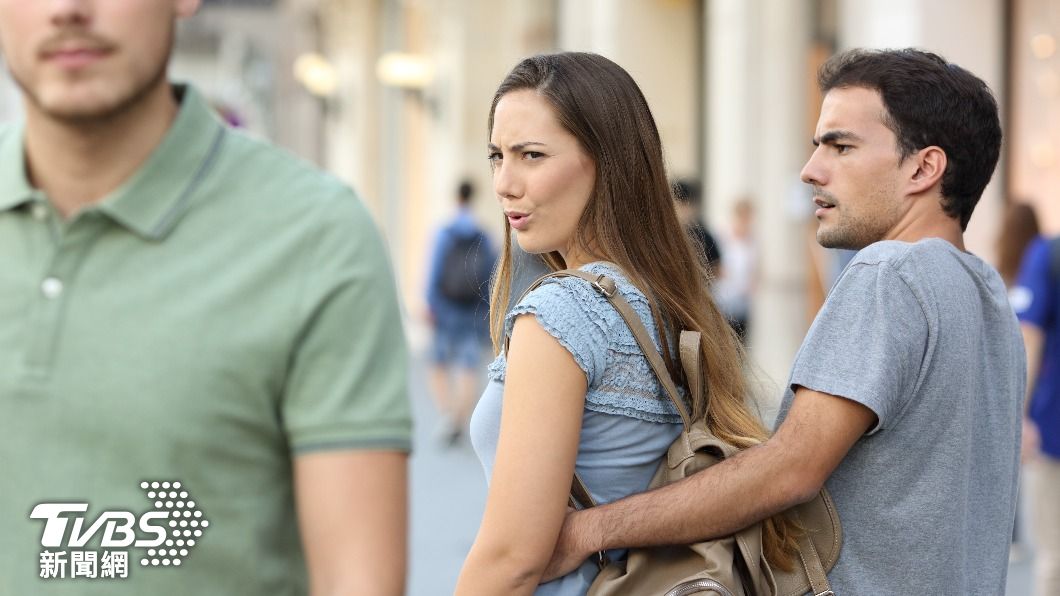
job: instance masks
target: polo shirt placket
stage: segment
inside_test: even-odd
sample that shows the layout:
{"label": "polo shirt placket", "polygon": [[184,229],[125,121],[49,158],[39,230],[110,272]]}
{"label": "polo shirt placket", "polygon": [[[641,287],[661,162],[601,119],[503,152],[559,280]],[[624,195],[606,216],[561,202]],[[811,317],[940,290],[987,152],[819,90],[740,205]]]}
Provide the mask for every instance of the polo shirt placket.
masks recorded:
{"label": "polo shirt placket", "polygon": [[[52,226],[55,216],[51,215],[46,216],[43,223],[53,229],[50,235],[52,240],[50,253],[46,259],[46,267],[40,278],[39,287],[30,317],[31,325],[26,346],[24,388],[31,392],[38,383],[46,383],[55,360],[55,356],[62,334],[65,308],[74,289],[79,267],[90,254],[92,245],[103,233],[108,224],[95,210],[86,210],[69,222]],[[36,203],[30,207],[36,219],[43,205]]]}

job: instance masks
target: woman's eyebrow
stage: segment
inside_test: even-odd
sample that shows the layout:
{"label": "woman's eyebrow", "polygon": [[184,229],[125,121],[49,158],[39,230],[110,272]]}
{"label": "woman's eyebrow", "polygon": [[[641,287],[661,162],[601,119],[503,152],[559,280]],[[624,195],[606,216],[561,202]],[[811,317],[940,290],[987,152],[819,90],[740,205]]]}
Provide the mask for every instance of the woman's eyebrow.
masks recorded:
{"label": "woman's eyebrow", "polygon": [[[539,141],[524,141],[509,146],[509,151],[514,152],[518,152],[530,146],[547,146],[547,144]],[[489,143],[487,148],[491,151],[499,151],[499,147],[493,143]]]}

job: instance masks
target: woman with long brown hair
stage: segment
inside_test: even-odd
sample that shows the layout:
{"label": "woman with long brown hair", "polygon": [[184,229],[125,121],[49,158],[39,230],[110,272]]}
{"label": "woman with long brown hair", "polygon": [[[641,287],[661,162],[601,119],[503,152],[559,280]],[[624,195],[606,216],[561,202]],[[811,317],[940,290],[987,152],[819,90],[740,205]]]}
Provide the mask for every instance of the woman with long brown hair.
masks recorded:
{"label": "woman with long brown hair", "polygon": [[[550,279],[526,295],[507,315],[512,266],[511,230],[524,251],[542,255],[554,270],[570,268],[611,277],[651,334],[672,378],[685,385],[677,360],[676,337],[680,330],[700,331],[709,397],[689,404],[693,419],[704,421],[718,437],[742,449],[762,442],[768,434],[749,403],[740,344],[708,294],[707,273],[677,219],[664,165],[658,130],[642,93],[628,73],[608,59],[593,54],[565,53],[526,58],[507,75],[494,96],[489,117],[489,153],[496,196],[505,216],[505,246],[492,294],[492,336],[498,357],[490,367],[490,382],[472,419],[471,439],[491,481],[481,529],[459,579],[457,594],[584,594],[598,570],[591,560],[571,574],[538,586],[564,520],[573,471],[577,470],[597,503],[606,503],[646,489],[655,470],[681,428],[681,420],[658,383],[629,329],[606,299],[581,278]],[[766,556],[784,566],[795,549],[789,524],[780,517],[766,523]]]}

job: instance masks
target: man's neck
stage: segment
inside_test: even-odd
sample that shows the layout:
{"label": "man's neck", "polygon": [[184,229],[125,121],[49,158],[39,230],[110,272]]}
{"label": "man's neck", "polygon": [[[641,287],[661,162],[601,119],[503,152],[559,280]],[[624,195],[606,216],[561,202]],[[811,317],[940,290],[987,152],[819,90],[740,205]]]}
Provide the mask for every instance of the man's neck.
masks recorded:
{"label": "man's neck", "polygon": [[28,178],[32,185],[44,192],[60,215],[66,219],[85,207],[97,203],[131,177],[146,161],[152,152],[161,142],[175,118],[179,108],[168,83],[164,83],[121,112],[99,120],[73,122],[60,120],[43,113],[27,100],[26,105],[25,147]]}
{"label": "man's neck", "polygon": [[958,220],[945,213],[941,206],[942,197],[936,193],[923,197],[919,197],[902,219],[889,233],[885,239],[899,240],[907,242],[915,242],[928,238],[937,238],[948,241],[961,251],[966,251],[962,230]]}

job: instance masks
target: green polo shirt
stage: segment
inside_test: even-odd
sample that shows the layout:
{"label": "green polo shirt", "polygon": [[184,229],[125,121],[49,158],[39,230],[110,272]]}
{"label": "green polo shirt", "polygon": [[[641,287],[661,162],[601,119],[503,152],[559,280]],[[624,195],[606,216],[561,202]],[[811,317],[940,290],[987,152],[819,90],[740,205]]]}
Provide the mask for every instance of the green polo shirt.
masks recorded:
{"label": "green polo shirt", "polygon": [[[410,439],[406,353],[395,287],[384,244],[366,209],[346,185],[285,153],[223,126],[194,89],[176,87],[182,105],[173,126],[138,173],[102,201],[64,222],[26,179],[21,125],[0,131],[0,595],[284,595],[305,593],[306,577],[292,494],[292,458],[303,452],[326,449],[408,450]],[[30,515],[41,503],[87,503],[87,511],[36,517]],[[135,520],[135,544],[125,544],[127,518]],[[64,532],[49,547],[45,529]],[[78,524],[88,542],[78,547]]]}

